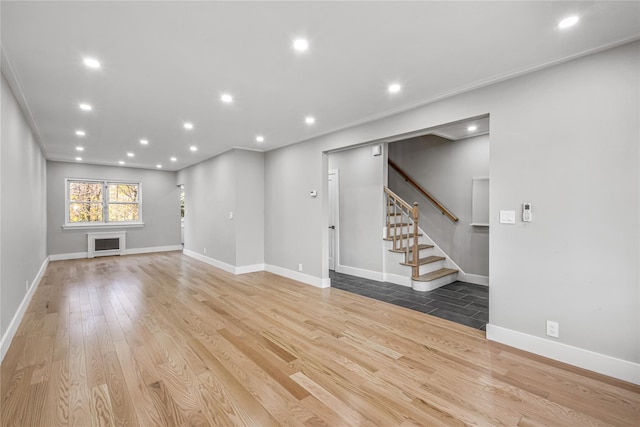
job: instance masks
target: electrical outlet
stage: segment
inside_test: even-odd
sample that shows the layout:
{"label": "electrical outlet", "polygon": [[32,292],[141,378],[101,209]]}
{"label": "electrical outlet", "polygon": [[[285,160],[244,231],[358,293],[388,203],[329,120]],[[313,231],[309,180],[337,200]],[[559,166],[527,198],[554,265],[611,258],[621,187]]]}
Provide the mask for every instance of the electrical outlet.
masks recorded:
{"label": "electrical outlet", "polygon": [[206,254],[207,252],[206,246],[203,250],[203,254]]}
{"label": "electrical outlet", "polygon": [[233,219],[233,213],[231,210],[229,213],[229,219]]}
{"label": "electrical outlet", "polygon": [[549,336],[557,338],[559,337],[559,326],[558,322],[547,320],[546,325],[546,334]]}
{"label": "electrical outlet", "polygon": [[28,291],[29,289],[29,282],[27,279],[25,282],[25,290]]}
{"label": "electrical outlet", "polygon": [[303,270],[303,265],[301,264],[299,264],[298,268],[299,272],[302,272]]}

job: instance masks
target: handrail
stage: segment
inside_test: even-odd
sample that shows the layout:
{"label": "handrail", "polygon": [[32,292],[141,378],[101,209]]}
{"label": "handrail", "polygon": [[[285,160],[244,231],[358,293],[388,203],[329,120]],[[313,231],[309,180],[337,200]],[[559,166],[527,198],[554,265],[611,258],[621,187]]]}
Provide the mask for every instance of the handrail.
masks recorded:
{"label": "handrail", "polygon": [[388,164],[394,169],[408,182],[412,185],[433,204],[445,215],[455,222],[459,220],[457,216],[456,216],[446,208],[431,195],[417,182],[394,162],[390,159],[388,159]]}
{"label": "handrail", "polygon": [[393,199],[397,199],[395,200],[404,207],[410,212],[412,212],[412,206],[405,202],[402,198],[387,187],[385,185],[384,190],[384,192],[391,196],[392,196]]}

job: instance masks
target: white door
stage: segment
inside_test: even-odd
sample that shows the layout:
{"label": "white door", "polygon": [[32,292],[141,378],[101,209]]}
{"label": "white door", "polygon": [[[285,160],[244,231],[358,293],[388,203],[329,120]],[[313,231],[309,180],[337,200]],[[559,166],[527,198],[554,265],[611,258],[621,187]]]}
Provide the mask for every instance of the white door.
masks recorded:
{"label": "white door", "polygon": [[330,170],[328,174],[328,193],[329,215],[329,257],[329,270],[335,270],[336,263],[339,263],[339,233],[338,229],[339,213],[339,174],[338,170]]}

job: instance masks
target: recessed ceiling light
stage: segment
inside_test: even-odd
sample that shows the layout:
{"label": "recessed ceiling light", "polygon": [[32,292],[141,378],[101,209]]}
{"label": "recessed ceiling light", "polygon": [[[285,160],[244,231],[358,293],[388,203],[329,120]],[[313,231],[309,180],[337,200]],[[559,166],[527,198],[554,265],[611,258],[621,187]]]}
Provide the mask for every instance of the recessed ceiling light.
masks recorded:
{"label": "recessed ceiling light", "polygon": [[124,161],[120,161],[118,162],[120,165],[124,165],[126,163]]}
{"label": "recessed ceiling light", "polygon": [[260,135],[258,136],[256,136],[256,141],[259,142],[264,142],[264,137]]}
{"label": "recessed ceiling light", "polygon": [[78,136],[84,136],[86,135],[85,131],[80,130],[76,130],[75,133]]}
{"label": "recessed ceiling light", "polygon": [[305,119],[305,123],[309,124],[310,125],[315,123],[315,118],[311,116],[307,116]]}
{"label": "recessed ceiling light", "polygon": [[197,147],[195,146],[190,146],[190,150],[194,152],[197,151]]}
{"label": "recessed ceiling light", "polygon": [[467,130],[470,132],[476,131],[477,130],[477,126],[475,125],[471,125],[467,127]]}
{"label": "recessed ceiling light", "polygon": [[90,104],[84,103],[80,103],[79,106],[80,109],[84,111],[90,111],[92,110],[92,106]]}
{"label": "recessed ceiling light", "polygon": [[75,160],[78,161],[82,161],[82,157],[76,157]]}
{"label": "recessed ceiling light", "polygon": [[222,102],[226,103],[230,103],[233,102],[233,97],[229,94],[225,94],[227,93],[223,94],[222,94],[220,98]]}
{"label": "recessed ceiling light", "polygon": [[577,16],[572,16],[564,19],[559,22],[558,27],[558,28],[563,29],[568,28],[574,25],[579,21],[579,17]]}
{"label": "recessed ceiling light", "polygon": [[140,139],[140,143],[143,145],[147,145],[149,142],[148,140],[144,139]]}
{"label": "recessed ceiling light", "polygon": [[158,168],[162,168],[162,165],[161,164],[157,164],[156,167]]}
{"label": "recessed ceiling light", "polygon": [[394,84],[389,85],[388,90],[391,93],[396,93],[400,91],[401,89],[401,85],[397,83],[392,83]]}
{"label": "recessed ceiling light", "polygon": [[171,156],[170,161],[175,162],[177,161],[177,158],[176,157],[172,157]]}
{"label": "recessed ceiling light", "polygon": [[128,152],[127,155],[129,157],[134,157],[134,153],[130,152]]}
{"label": "recessed ceiling light", "polygon": [[303,38],[299,38],[293,41],[293,47],[296,51],[303,52],[308,50],[309,44],[307,40]]}
{"label": "recessed ceiling light", "polygon": [[101,65],[99,61],[94,58],[86,57],[83,60],[84,64],[89,68],[97,69],[100,68]]}
{"label": "recessed ceiling light", "polygon": [[77,146],[76,149],[76,151],[80,151],[80,152],[84,151],[84,147],[80,146]]}
{"label": "recessed ceiling light", "polygon": [[191,130],[194,127],[192,123],[188,122],[185,122],[183,125],[185,129]]}

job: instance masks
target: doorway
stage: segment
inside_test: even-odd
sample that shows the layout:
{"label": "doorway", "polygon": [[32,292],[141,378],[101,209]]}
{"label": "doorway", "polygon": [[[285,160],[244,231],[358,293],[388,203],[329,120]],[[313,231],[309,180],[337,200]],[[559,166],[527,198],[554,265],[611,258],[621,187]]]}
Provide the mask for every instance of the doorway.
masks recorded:
{"label": "doorway", "polygon": [[339,169],[328,170],[328,196],[329,212],[328,219],[329,237],[328,252],[329,270],[335,271],[337,265],[339,265]]}
{"label": "doorway", "polygon": [[185,236],[184,230],[185,207],[185,194],[184,185],[180,185],[180,195],[181,217],[181,243],[184,248],[184,234]]}

